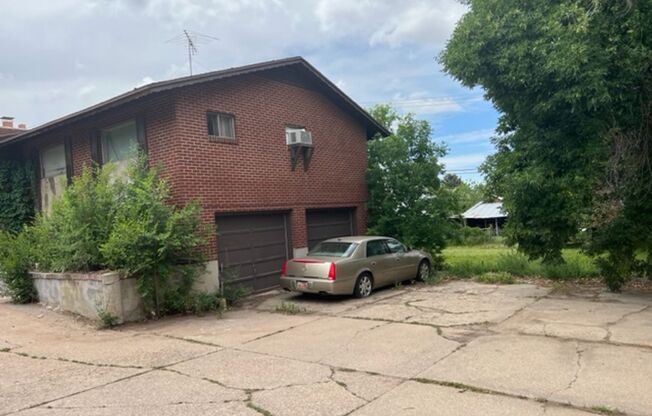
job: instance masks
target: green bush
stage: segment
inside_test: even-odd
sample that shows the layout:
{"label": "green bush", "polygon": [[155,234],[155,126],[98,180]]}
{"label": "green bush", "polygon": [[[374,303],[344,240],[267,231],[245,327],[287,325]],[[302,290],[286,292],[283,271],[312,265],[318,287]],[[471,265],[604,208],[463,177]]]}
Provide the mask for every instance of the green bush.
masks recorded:
{"label": "green bush", "polygon": [[222,295],[225,300],[229,306],[237,305],[242,299],[251,294],[251,290],[245,286],[240,285],[236,284],[230,284],[228,283],[223,285],[222,290]]}
{"label": "green bush", "polygon": [[114,225],[114,218],[119,204],[123,199],[121,195],[123,186],[122,182],[111,180],[112,165],[108,165],[94,173],[90,168],[85,168],[80,176],[75,177],[71,185],[66,188],[61,197],[55,200],[50,213],[38,215],[32,231],[36,238],[37,247],[35,260],[40,270],[55,272],[83,272],[103,269],[106,263],[100,250],[101,245],[106,241]]}
{"label": "green bush", "polygon": [[536,274],[535,265],[524,255],[515,251],[508,253],[500,254],[497,259],[496,266],[497,270],[509,273],[518,276],[524,276]]}
{"label": "green bush", "polygon": [[12,160],[0,160],[0,230],[16,233],[20,231],[25,224],[31,222],[35,213],[34,205],[35,195],[35,185],[33,168],[31,163],[23,163]]}
{"label": "green bush", "polygon": [[[137,278],[138,290],[147,311],[156,316],[172,313],[200,312],[216,309],[218,304],[214,295],[197,294],[192,291],[193,282],[202,270],[203,261],[202,252],[206,239],[201,226],[200,207],[194,202],[181,207],[172,206],[168,184],[160,177],[158,168],[148,168],[146,159],[142,156],[128,168],[128,177],[123,181],[111,176],[113,169],[111,163],[97,170],[85,169],[53,204],[51,212],[37,217],[34,225],[25,229],[16,239],[30,241],[33,245],[32,256],[26,252],[8,249],[10,259],[16,258],[25,272],[34,265],[41,271],[58,272],[81,272],[105,269],[112,269]],[[20,299],[33,299],[33,294],[27,288],[20,292]],[[20,281],[20,273],[4,273],[8,276],[15,276]],[[10,264],[3,269],[18,270]]]}
{"label": "green bush", "polygon": [[16,303],[27,303],[35,301],[37,297],[33,282],[28,272],[31,265],[31,242],[27,233],[22,233],[15,235],[4,231],[0,231],[0,277],[13,301]]}
{"label": "green bush", "polygon": [[[122,190],[119,203],[116,207],[113,218],[113,225],[106,240],[101,244],[99,252],[105,260],[107,267],[138,278],[138,290],[143,300],[146,310],[155,316],[160,316],[172,308],[178,310],[178,305],[173,308],[165,303],[166,291],[173,290],[182,296],[190,296],[192,284],[199,272],[198,267],[180,267],[184,265],[193,265],[201,263],[203,259],[201,248],[206,242],[201,226],[200,207],[197,203],[190,203],[182,207],[171,205],[169,188],[166,181],[161,178],[157,168],[148,168],[145,158],[141,158],[129,167],[129,180]],[[171,279],[175,272],[182,274],[181,284],[176,287]]]}

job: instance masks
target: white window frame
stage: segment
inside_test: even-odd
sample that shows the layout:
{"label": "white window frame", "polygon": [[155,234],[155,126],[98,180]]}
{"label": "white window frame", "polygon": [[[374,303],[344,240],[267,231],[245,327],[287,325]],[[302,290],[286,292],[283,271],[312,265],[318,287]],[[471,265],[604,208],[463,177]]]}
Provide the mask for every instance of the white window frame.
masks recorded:
{"label": "white window frame", "polygon": [[[232,114],[220,112],[210,112],[210,110],[207,114],[207,123],[208,135],[211,137],[229,140],[236,140],[235,123],[235,116]],[[234,134],[231,136],[224,134],[225,132],[220,131],[220,119],[226,119],[230,124],[231,132]],[[213,134],[211,134],[211,130],[210,126],[213,126]]]}
{"label": "white window frame", "polygon": [[[65,143],[59,143],[61,144],[56,144],[45,148],[39,152],[40,160],[41,178],[57,177],[62,175],[66,175],[67,172],[66,148]],[[63,171],[53,175],[46,175],[45,164],[45,154],[59,147],[63,149]]]}
{"label": "white window frame", "polygon": [[[100,147],[101,153],[102,163],[119,162],[123,160],[119,160],[110,161],[108,156],[109,154],[106,145],[105,131],[113,130],[133,123],[135,133],[134,140],[134,144],[135,148],[139,148],[140,146],[138,138],[138,122],[135,118],[129,120],[100,129]],[[130,158],[124,160],[128,160],[132,159],[135,154]]]}

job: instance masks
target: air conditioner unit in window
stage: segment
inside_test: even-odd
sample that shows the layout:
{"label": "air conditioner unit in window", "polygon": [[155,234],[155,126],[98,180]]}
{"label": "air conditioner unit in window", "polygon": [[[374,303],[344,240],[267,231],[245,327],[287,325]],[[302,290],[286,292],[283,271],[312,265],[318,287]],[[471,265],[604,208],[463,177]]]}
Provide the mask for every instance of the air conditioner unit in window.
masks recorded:
{"label": "air conditioner unit in window", "polygon": [[310,131],[300,130],[290,130],[286,131],[286,139],[287,145],[312,145],[312,136]]}

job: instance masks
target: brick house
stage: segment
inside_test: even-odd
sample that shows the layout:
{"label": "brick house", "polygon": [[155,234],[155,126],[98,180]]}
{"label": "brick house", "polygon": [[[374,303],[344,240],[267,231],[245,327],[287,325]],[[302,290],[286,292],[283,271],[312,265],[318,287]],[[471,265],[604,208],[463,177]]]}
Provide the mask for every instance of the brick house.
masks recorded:
{"label": "brick house", "polygon": [[0,137],[0,154],[32,159],[39,165],[38,207],[46,211],[61,189],[62,178],[80,174],[84,166],[114,162],[121,166],[131,157],[136,146],[145,150],[151,163],[159,164],[170,184],[174,202],[181,204],[198,198],[203,208],[203,221],[217,227],[209,245],[208,281],[216,282],[220,272],[258,291],[277,286],[281,264],[285,259],[303,255],[316,241],[333,236],[366,233],[367,167],[366,141],[378,134],[386,136],[389,132],[300,56],[149,84],[33,129]]}

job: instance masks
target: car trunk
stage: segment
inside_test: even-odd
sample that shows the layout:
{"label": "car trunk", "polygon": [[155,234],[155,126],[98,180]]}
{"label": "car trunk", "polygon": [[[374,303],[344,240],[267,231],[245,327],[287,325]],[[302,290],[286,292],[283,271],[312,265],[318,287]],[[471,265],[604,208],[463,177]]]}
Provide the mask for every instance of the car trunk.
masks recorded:
{"label": "car trunk", "polygon": [[289,260],[286,266],[286,276],[293,277],[319,278],[328,279],[330,270],[332,264],[342,258],[336,257],[319,257],[315,256]]}

